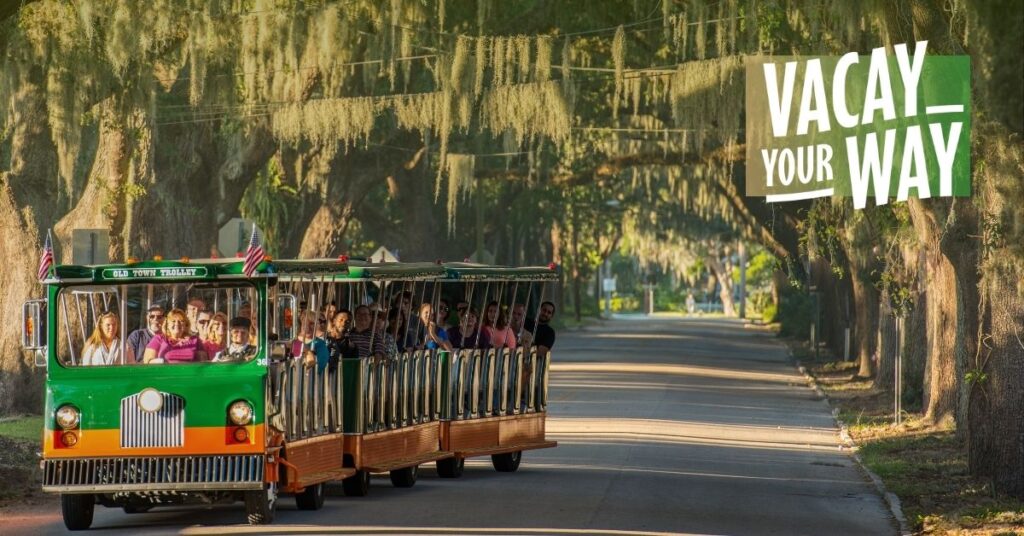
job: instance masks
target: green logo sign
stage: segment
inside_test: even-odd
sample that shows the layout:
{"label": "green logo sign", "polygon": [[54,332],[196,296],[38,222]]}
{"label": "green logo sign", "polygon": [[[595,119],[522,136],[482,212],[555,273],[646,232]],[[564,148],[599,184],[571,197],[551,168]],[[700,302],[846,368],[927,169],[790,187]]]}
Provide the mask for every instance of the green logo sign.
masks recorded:
{"label": "green logo sign", "polygon": [[171,268],[130,268],[104,269],[102,274],[104,279],[158,278],[199,278],[206,277],[208,272],[206,267],[175,267]]}
{"label": "green logo sign", "polygon": [[839,57],[750,57],[746,64],[746,194],[765,198],[769,203],[833,196],[852,196],[854,208],[863,208],[872,197],[876,205],[886,204],[891,199],[970,196],[970,65],[968,56],[927,56],[926,41],[916,43],[912,55],[905,44],[894,46],[895,55],[887,56],[884,48],[875,48],[869,57],[852,53]]}

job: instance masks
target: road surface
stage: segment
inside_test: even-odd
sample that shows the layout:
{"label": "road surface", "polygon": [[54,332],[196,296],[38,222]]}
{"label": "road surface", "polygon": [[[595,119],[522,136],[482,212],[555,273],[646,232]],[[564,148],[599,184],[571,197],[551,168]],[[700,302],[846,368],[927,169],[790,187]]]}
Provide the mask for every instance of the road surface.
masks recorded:
{"label": "road surface", "polygon": [[[785,349],[768,334],[729,320],[634,317],[617,319],[583,331],[559,333],[550,385],[548,436],[560,443],[556,449],[527,452],[518,473],[496,473],[487,459],[469,460],[461,480],[438,479],[432,466],[425,466],[414,489],[394,489],[386,476],[374,478],[369,497],[346,498],[333,486],[322,511],[299,512],[290,497],[281,498],[274,526],[245,527],[243,505],[166,509],[133,515],[97,506],[93,534],[173,534],[280,533],[497,534],[633,534],[666,533],[752,535],[757,534],[875,535],[896,533],[895,523],[884,503],[840,443],[827,403],[817,397],[789,362]],[[51,499],[35,506],[7,509],[1,533],[64,534],[58,504]]]}

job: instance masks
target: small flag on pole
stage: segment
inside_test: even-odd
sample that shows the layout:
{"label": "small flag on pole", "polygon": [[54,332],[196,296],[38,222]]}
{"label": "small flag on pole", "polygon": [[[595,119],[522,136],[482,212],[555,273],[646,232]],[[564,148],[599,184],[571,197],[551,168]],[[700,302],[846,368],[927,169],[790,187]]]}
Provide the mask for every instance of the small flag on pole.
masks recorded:
{"label": "small flag on pole", "polygon": [[41,281],[46,279],[53,265],[54,259],[52,243],[51,232],[48,230],[46,239],[42,253],[40,258],[40,262],[37,274],[37,278]]}
{"label": "small flag on pole", "polygon": [[251,277],[256,271],[259,265],[264,259],[265,253],[261,245],[256,226],[253,224],[253,230],[249,245],[246,251],[244,261],[243,272],[246,277]]}

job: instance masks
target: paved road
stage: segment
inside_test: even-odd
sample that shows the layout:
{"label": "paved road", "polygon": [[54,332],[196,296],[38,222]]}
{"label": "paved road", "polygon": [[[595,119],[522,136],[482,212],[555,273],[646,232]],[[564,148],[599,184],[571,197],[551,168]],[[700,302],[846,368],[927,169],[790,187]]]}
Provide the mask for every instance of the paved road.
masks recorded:
{"label": "paved road", "polygon": [[[284,533],[519,534],[633,534],[637,533],[877,535],[897,532],[887,508],[848,454],[839,449],[837,434],[826,403],[817,397],[788,362],[784,349],[768,335],[733,322],[670,318],[641,319],[618,319],[585,331],[559,334],[550,388],[548,435],[560,442],[559,448],[525,453],[522,469],[512,475],[494,472],[488,460],[468,461],[465,475],[459,480],[440,480],[429,467],[412,490],[392,488],[386,477],[374,479],[369,497],[344,498],[336,488],[320,512],[299,512],[288,497],[280,502],[276,525],[265,527],[224,526],[244,519],[242,505],[167,510],[131,515],[97,506],[96,533],[125,535],[143,531],[163,534]],[[33,534],[64,532],[53,502],[26,512],[5,512],[7,530],[17,527]]]}

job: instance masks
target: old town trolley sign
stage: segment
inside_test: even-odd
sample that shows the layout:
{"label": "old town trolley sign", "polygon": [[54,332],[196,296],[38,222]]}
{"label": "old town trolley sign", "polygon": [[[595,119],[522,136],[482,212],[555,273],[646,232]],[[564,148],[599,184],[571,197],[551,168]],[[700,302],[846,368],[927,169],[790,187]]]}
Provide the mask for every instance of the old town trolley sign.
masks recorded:
{"label": "old town trolley sign", "polygon": [[[42,470],[44,491],[61,494],[64,523],[74,531],[91,526],[95,504],[138,512],[165,505],[244,501],[249,523],[271,523],[279,495],[292,493],[300,510],[317,510],[324,504],[324,483],[340,480],[347,495],[366,495],[371,473],[389,473],[395,487],[412,487],[421,464],[434,462],[442,479],[460,477],[466,457],[489,456],[498,471],[516,471],[525,450],[556,446],[545,438],[549,354],[541,355],[522,326],[537,323],[537,311],[558,271],[555,266],[514,268],[457,263],[371,263],[342,259],[263,261],[253,277],[244,277],[240,260],[147,261],[121,265],[55,267],[45,285],[46,299],[27,301],[23,309],[23,344],[47,370]],[[525,343],[514,348],[477,348],[480,338],[464,337],[460,349],[423,343],[437,339],[426,334],[430,321],[473,334],[472,327],[455,320],[455,302],[465,302],[478,317],[490,308],[507,315],[519,310],[515,336]],[[343,309],[356,312],[356,330],[367,311],[379,319],[363,336],[360,353],[323,363],[322,332],[329,327],[318,322]],[[182,318],[207,339],[189,359],[175,361],[175,349],[192,335],[182,331]]]}

